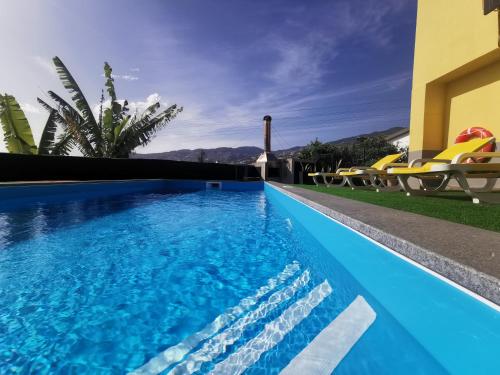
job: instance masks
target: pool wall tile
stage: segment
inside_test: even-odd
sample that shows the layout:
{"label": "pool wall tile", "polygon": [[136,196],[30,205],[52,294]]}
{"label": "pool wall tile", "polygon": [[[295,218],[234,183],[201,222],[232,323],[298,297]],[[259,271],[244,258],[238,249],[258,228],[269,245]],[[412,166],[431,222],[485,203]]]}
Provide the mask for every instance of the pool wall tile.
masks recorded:
{"label": "pool wall tile", "polygon": [[[125,194],[147,192],[181,192],[205,190],[207,181],[193,180],[173,180],[160,179],[156,180],[131,180],[99,182],[94,181],[82,182],[76,182],[12,184],[8,184],[0,185],[0,201],[4,204],[11,204],[50,200],[70,200],[76,197],[81,198],[93,198]],[[216,181],[221,183],[221,190],[232,191],[254,191],[263,189],[263,182],[259,181],[246,182],[226,181]]]}

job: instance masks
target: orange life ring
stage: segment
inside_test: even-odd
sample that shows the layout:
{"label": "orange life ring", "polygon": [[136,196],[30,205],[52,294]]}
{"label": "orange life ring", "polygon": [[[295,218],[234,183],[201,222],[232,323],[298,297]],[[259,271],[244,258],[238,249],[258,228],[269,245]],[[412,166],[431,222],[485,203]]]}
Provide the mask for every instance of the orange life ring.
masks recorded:
{"label": "orange life ring", "polygon": [[[493,137],[493,134],[488,130],[484,128],[480,127],[471,127],[462,131],[456,138],[454,143],[459,143],[466,142],[472,139],[479,138],[483,139]],[[467,163],[483,163],[488,162],[491,158],[470,158],[465,161]],[[494,152],[496,147],[495,143],[489,143],[478,152]]]}

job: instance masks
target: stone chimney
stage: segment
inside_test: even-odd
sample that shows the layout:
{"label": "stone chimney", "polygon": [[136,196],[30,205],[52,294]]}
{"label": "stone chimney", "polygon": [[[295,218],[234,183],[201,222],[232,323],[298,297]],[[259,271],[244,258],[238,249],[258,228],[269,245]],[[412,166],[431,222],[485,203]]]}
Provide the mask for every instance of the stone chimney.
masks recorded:
{"label": "stone chimney", "polygon": [[266,115],[263,119],[264,123],[264,152],[266,153],[270,153],[271,151],[271,123],[272,119],[270,115]]}
{"label": "stone chimney", "polygon": [[264,131],[264,151],[257,160],[254,165],[260,168],[261,172],[261,177],[266,181],[269,177],[269,171],[271,167],[275,169],[279,167],[279,162],[277,158],[272,154],[271,149],[271,123],[272,119],[270,115],[266,115],[263,119]]}

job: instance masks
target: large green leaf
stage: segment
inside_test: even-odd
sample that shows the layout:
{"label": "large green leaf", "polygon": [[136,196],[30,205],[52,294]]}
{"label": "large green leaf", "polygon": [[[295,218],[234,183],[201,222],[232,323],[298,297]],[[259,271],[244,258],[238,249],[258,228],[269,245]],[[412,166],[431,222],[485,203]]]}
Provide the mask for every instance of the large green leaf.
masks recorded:
{"label": "large green leaf", "polygon": [[4,95],[0,95],[0,121],[2,124],[4,135],[4,139],[7,149],[10,153],[33,154],[37,154],[37,149],[29,123],[24,113],[19,104],[13,96],[6,94]]}

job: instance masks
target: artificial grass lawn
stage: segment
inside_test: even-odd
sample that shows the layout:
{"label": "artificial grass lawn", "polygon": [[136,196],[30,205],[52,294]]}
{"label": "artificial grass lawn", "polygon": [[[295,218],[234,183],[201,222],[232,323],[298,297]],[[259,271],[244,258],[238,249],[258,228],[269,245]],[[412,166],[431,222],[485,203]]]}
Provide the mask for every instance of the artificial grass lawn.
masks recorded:
{"label": "artificial grass lawn", "polygon": [[378,192],[370,190],[352,190],[348,187],[336,188],[328,188],[324,186],[318,187],[314,185],[294,185],[302,188],[377,205],[437,218],[494,231],[500,232],[500,204],[473,204],[471,198],[460,192],[446,192],[436,196],[414,196],[408,197],[402,192]]}

